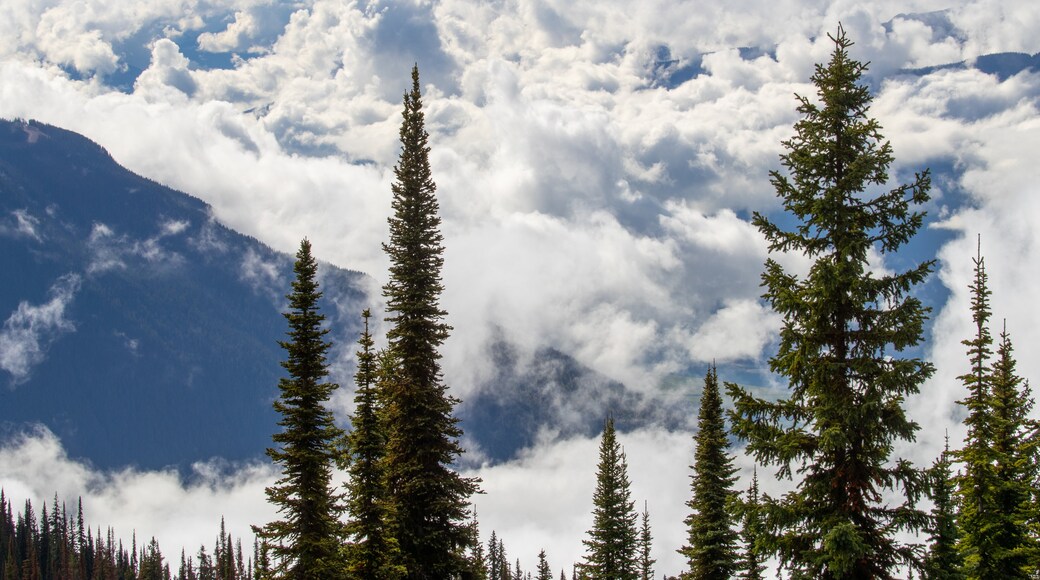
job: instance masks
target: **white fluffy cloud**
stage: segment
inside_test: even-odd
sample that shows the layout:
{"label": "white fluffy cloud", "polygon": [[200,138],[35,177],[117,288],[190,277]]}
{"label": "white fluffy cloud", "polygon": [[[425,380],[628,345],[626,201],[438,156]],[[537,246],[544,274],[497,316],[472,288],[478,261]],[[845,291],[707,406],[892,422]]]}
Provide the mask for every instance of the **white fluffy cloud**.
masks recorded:
{"label": "white fluffy cloud", "polygon": [[0,333],[0,368],[9,374],[13,383],[20,383],[28,378],[34,366],[43,361],[50,343],[62,335],[75,330],[75,325],[67,317],[66,312],[79,289],[82,279],[78,274],[68,274],[58,279],[49,290],[50,299],[40,304],[31,304],[27,301],[20,302],[17,308],[7,318]]}
{"label": "white fluffy cloud", "polygon": [[0,471],[5,495],[17,509],[26,500],[32,501],[38,515],[44,503],[49,506],[55,494],[74,509],[77,498],[82,498],[87,523],[93,527],[112,527],[117,537],[126,541],[135,532],[139,542],[147,542],[152,536],[157,539],[168,561],[176,558],[182,547],[190,554],[194,554],[202,543],[211,552],[223,516],[226,520],[229,533],[242,540],[245,550],[252,542],[251,524],[261,525],[275,518],[274,508],[266,503],[264,488],[274,483],[278,475],[272,466],[264,464],[227,465],[217,460],[196,463],[186,479],[175,471],[141,471],[130,468],[111,472],[95,470],[89,463],[70,458],[57,437],[44,427],[38,427],[4,442],[0,447]]}

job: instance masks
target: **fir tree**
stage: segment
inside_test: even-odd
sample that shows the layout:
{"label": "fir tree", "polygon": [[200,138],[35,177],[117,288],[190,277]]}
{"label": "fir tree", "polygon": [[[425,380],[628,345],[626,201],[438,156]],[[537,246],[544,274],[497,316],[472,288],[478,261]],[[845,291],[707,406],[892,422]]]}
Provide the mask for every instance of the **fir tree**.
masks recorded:
{"label": "fir tree", "polygon": [[552,572],[547,560],[547,558],[544,548],[538,553],[538,563],[536,571],[536,580],[553,580]]}
{"label": "fir tree", "polygon": [[[919,344],[928,310],[910,292],[931,273],[932,260],[895,274],[873,272],[868,263],[871,253],[890,254],[909,241],[922,224],[924,214],[909,207],[929,200],[930,178],[926,170],[912,182],[887,191],[872,191],[886,185],[893,157],[890,143],[884,142],[877,121],[866,116],[872,95],[860,79],[867,65],[848,58],[851,41],[839,25],[830,62],[817,66],[813,79],[819,102],[798,96],[801,117],[781,159],[789,175],[771,172],[772,182],[786,210],[797,222],[789,231],[756,212],[753,221],[768,241],[770,252],[798,251],[815,261],[804,278],[790,273],[770,257],[763,272],[764,297],[783,318],[778,351],[770,360],[771,370],[789,381],[789,397],[776,401],[759,399],[733,384],[727,387],[735,403],[733,430],[760,464],[777,465],[782,478],[800,474],[797,488],[779,501],[763,503],[770,523],[762,542],[796,578],[891,578],[897,567],[916,560],[915,549],[896,540],[897,530],[919,531],[928,517],[913,506],[923,489],[924,476],[907,462],[890,458],[896,441],[912,441],[919,426],[907,417],[903,405],[933,371],[931,364],[917,358],[904,358],[900,353]],[[884,494],[903,494],[905,501],[891,505]]]}
{"label": "fir tree", "polygon": [[737,570],[737,535],[729,509],[736,496],[731,486],[736,480],[732,457],[728,452],[728,439],[716,369],[712,365],[705,377],[698,418],[698,432],[695,437],[696,447],[691,484],[692,498],[686,504],[692,511],[685,520],[688,530],[688,544],[678,551],[687,558],[689,571],[681,576],[686,580],[704,580],[729,579]]}
{"label": "fir tree", "polygon": [[1038,538],[1031,533],[1031,526],[1035,523],[1034,486],[1037,473],[1036,438],[1036,424],[1028,418],[1033,405],[1029,387],[1017,373],[1011,340],[1005,326],[1001,333],[991,374],[992,384],[991,394],[992,404],[991,422],[993,439],[992,446],[995,457],[995,485],[993,496],[995,512],[990,520],[994,526],[995,545],[991,547],[998,577],[1006,579],[1033,577],[1038,549]]}
{"label": "fir tree", "polygon": [[379,418],[380,410],[376,389],[379,371],[369,328],[370,311],[366,309],[362,313],[363,329],[358,342],[355,403],[356,407],[352,422],[352,430],[346,439],[350,477],[347,487],[347,511],[350,517],[345,529],[350,542],[347,546],[347,571],[350,577],[378,580],[402,577],[404,571],[397,562],[398,551],[396,539],[387,535],[386,526],[388,518],[383,467],[386,439],[383,425]]}
{"label": "fir tree", "polygon": [[488,563],[480,537],[479,525],[475,506],[472,510],[472,519],[470,525],[471,548],[469,560],[469,565],[468,578],[471,580],[488,580]]}
{"label": "fir tree", "polygon": [[763,525],[757,473],[757,467],[753,473],[752,481],[748,488],[746,500],[741,504],[740,518],[742,523],[741,527],[740,538],[743,545],[743,553],[739,567],[740,573],[738,577],[742,580],[765,580],[764,572],[766,568],[764,564],[759,543]]}
{"label": "fir tree", "polygon": [[641,524],[639,535],[638,566],[639,576],[640,580],[651,580],[654,575],[654,565],[657,561],[651,557],[652,545],[652,538],[647,502],[644,500],[644,509],[642,513]]}
{"label": "fir tree", "polygon": [[922,579],[927,580],[962,580],[966,577],[963,572],[963,559],[956,546],[960,535],[958,527],[949,449],[948,436],[944,450],[928,472],[930,496],[933,502],[931,524],[925,529],[929,534],[929,546],[928,553],[922,564]]}
{"label": "fir tree", "polygon": [[582,541],[587,551],[584,562],[580,566],[581,576],[594,579],[633,580],[638,578],[637,552],[638,546],[637,515],[634,508],[634,503],[630,498],[630,486],[625,455],[616,437],[613,418],[608,418],[605,424],[600,444],[596,486],[593,496],[593,527],[587,532],[588,538]]}
{"label": "fir tree", "polygon": [[446,314],[439,306],[443,247],[434,182],[430,172],[428,137],[425,127],[417,66],[412,69],[412,90],[404,95],[403,121],[400,132],[402,146],[392,187],[394,215],[389,218],[390,241],[383,246],[390,259],[390,278],[383,290],[392,327],[388,333],[389,346],[398,362],[398,380],[383,394],[387,430],[386,477],[391,508],[389,529],[398,541],[402,560],[409,578],[450,578],[466,570],[465,551],[469,546],[469,497],[478,490],[477,480],[461,477],[452,467],[463,451],[457,440],[463,434],[452,411],[457,400],[449,395],[442,379],[439,348],[449,334],[450,328],[444,321]]}
{"label": "fir tree", "polygon": [[279,447],[266,450],[270,458],[282,467],[283,476],[266,490],[268,501],[275,505],[284,518],[253,529],[269,547],[274,557],[274,578],[300,580],[327,580],[341,577],[344,568],[340,552],[343,533],[338,517],[342,512],[340,496],[334,492],[331,483],[333,464],[341,452],[337,447],[344,434],[335,424],[332,414],[324,405],[338,386],[326,380],[328,373],[326,354],[332,344],[323,339],[329,330],[321,327],[324,317],[319,310],[320,293],[316,279],[317,263],[312,256],[310,242],[304,238],[296,255],[291,293],[287,295],[290,311],[284,314],[289,324],[288,341],[279,342],[287,353],[287,360],[282,363],[289,376],[279,380],[280,397],[273,405],[282,417],[278,424],[283,430],[272,437]]}
{"label": "fir tree", "polygon": [[969,395],[959,403],[968,410],[964,422],[968,429],[964,447],[953,454],[964,470],[957,477],[957,502],[960,508],[961,537],[958,546],[964,560],[966,577],[975,579],[987,578],[996,573],[997,567],[993,552],[995,530],[990,521],[996,510],[993,493],[996,486],[995,457],[993,446],[993,428],[990,417],[992,411],[990,366],[989,361],[992,356],[992,336],[988,327],[991,314],[989,303],[991,294],[980,248],[974,260],[974,277],[970,286],[972,318],[975,330],[975,337],[961,342],[968,348],[970,371],[959,377]]}

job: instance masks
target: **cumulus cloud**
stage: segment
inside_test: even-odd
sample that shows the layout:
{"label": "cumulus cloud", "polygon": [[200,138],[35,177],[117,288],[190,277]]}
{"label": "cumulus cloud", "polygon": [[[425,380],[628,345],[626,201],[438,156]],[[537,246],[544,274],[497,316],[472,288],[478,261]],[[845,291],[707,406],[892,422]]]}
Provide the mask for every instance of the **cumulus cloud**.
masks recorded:
{"label": "cumulus cloud", "polygon": [[225,518],[228,531],[246,547],[252,542],[251,524],[261,525],[276,518],[275,509],[266,503],[265,487],[273,484],[278,475],[269,464],[229,465],[219,460],[201,461],[193,465],[190,473],[184,477],[175,470],[147,471],[132,469],[99,471],[86,462],[68,456],[59,439],[44,427],[38,426],[6,440],[0,448],[0,470],[4,475],[3,486],[7,498],[17,507],[25,500],[31,500],[38,511],[57,494],[60,501],[74,504],[81,497],[88,526],[107,528],[111,526],[117,537],[127,541],[134,532],[140,542],[155,536],[169,563],[184,548],[188,554],[194,554],[203,543],[209,552],[218,533],[221,516]]}
{"label": "cumulus cloud", "polygon": [[79,289],[82,279],[78,274],[68,274],[58,279],[49,290],[50,299],[46,302],[34,305],[26,301],[20,302],[17,308],[7,318],[0,333],[0,367],[10,375],[12,384],[24,382],[29,376],[33,368],[45,359],[47,350],[50,344],[62,335],[75,330],[75,324],[67,318],[67,310]]}

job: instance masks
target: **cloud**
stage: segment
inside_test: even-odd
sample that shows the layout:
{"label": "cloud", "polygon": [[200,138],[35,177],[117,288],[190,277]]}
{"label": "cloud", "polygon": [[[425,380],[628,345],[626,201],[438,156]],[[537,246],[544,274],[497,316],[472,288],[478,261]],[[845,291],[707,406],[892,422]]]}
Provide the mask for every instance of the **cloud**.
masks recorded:
{"label": "cloud", "polygon": [[180,234],[188,226],[187,222],[168,221],[160,224],[160,231],[158,235],[142,240],[132,240],[128,235],[119,235],[107,225],[95,222],[87,242],[87,247],[91,254],[91,258],[86,270],[88,276],[115,269],[127,269],[127,261],[136,258],[156,268],[174,267],[185,259],[179,253],[165,248],[160,244],[161,239],[168,236]]}
{"label": "cloud", "polygon": [[197,89],[196,83],[189,70],[189,60],[182,55],[178,46],[172,40],[163,38],[155,41],[152,46],[151,64],[135,81],[134,92],[151,101],[166,102],[192,96]]}
{"label": "cloud", "polygon": [[0,368],[10,374],[13,385],[27,380],[33,368],[44,360],[49,346],[62,335],[76,330],[74,323],[67,318],[67,310],[79,289],[81,284],[81,277],[76,274],[68,274],[59,278],[51,287],[49,291],[50,299],[45,303],[34,305],[26,301],[20,302],[17,308],[7,318],[0,333]]}
{"label": "cloud", "polygon": [[29,238],[38,242],[42,241],[42,236],[38,230],[40,224],[39,219],[33,216],[25,209],[18,209],[10,212],[10,219],[6,219],[0,222],[0,235],[12,237],[24,237]]}
{"label": "cloud", "polygon": [[280,264],[273,260],[266,259],[250,247],[246,251],[242,259],[239,271],[239,278],[250,285],[254,292],[268,297],[275,306],[282,310],[286,310],[286,304],[284,296],[288,283],[282,279],[280,269],[285,264]]}
{"label": "cloud", "polygon": [[44,503],[49,505],[56,493],[60,501],[74,505],[78,498],[82,499],[86,523],[93,528],[112,528],[118,538],[128,543],[131,534],[136,533],[139,543],[155,536],[171,566],[183,547],[190,556],[204,543],[210,552],[223,515],[229,532],[247,548],[252,542],[251,524],[261,525],[276,518],[275,509],[267,503],[264,488],[274,483],[277,474],[269,464],[229,465],[219,460],[201,461],[193,465],[190,473],[183,477],[174,470],[142,471],[129,468],[115,471],[97,471],[88,463],[68,456],[59,439],[45,427],[37,426],[8,439],[0,447],[0,470],[4,475],[3,485],[7,498],[17,507],[25,500],[32,500],[38,515]]}

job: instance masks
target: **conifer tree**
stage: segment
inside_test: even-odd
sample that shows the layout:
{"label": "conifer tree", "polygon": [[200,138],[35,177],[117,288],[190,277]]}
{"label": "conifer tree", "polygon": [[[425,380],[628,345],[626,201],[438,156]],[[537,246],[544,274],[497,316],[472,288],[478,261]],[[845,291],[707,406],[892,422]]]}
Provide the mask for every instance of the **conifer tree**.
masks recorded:
{"label": "conifer tree", "polygon": [[290,311],[283,313],[289,324],[288,340],[279,342],[287,353],[287,360],[282,363],[289,376],[279,380],[280,397],[273,404],[282,417],[278,424],[283,430],[272,437],[278,447],[267,449],[268,456],[282,467],[282,477],[272,486],[265,489],[269,500],[284,518],[253,529],[269,547],[274,557],[273,570],[274,578],[300,580],[328,580],[341,577],[344,568],[340,548],[343,536],[342,525],[338,519],[342,511],[340,495],[334,492],[331,482],[333,465],[342,451],[337,447],[344,434],[335,424],[333,414],[324,406],[338,385],[327,381],[328,372],[326,354],[332,344],[323,339],[329,330],[321,326],[325,316],[320,313],[316,262],[312,255],[310,242],[304,238],[296,255],[291,293],[287,295]]}
{"label": "conifer tree", "polygon": [[488,580],[488,563],[482,542],[480,540],[479,524],[475,507],[472,510],[472,519],[470,525],[471,548],[470,552],[469,561],[468,578],[472,580]]}
{"label": "conifer tree", "polygon": [[788,175],[773,170],[770,180],[795,224],[790,231],[756,212],[753,221],[768,241],[770,252],[800,252],[814,261],[804,278],[786,271],[776,260],[768,258],[763,275],[764,297],[783,318],[778,351],[770,360],[770,369],[789,381],[789,396],[776,401],[757,398],[735,385],[727,385],[735,404],[733,430],[760,464],[778,466],[780,477],[800,476],[796,489],[780,500],[763,502],[769,523],[762,542],[796,578],[891,578],[898,567],[916,560],[915,548],[896,539],[898,530],[919,531],[928,517],[913,506],[925,483],[921,472],[905,461],[891,458],[895,441],[913,441],[918,427],[905,413],[904,402],[934,370],[928,362],[901,354],[920,343],[928,310],[911,292],[932,271],[932,260],[896,273],[875,273],[868,264],[871,254],[890,255],[910,240],[923,223],[923,213],[910,209],[929,200],[930,178],[926,170],[909,183],[885,191],[893,156],[890,144],[883,141],[878,122],[867,115],[871,97],[868,86],[859,82],[868,65],[849,58],[850,41],[839,25],[829,63],[817,66],[812,79],[819,100],[798,96],[801,117],[781,159]]}
{"label": "conifer tree", "polygon": [[964,421],[969,429],[964,447],[954,454],[964,469],[956,478],[961,530],[958,548],[964,559],[964,570],[966,578],[1027,578],[1036,573],[1040,549],[1036,535],[1037,422],[1028,418],[1033,405],[1031,390],[1015,370],[1014,350],[1005,323],[994,361],[993,340],[988,326],[991,313],[989,303],[990,294],[985,263],[980,248],[974,259],[974,278],[970,287],[972,320],[975,325],[975,337],[962,343],[968,347],[970,371],[959,377],[969,394],[961,403],[969,412]]}
{"label": "conifer tree", "polygon": [[644,500],[644,509],[642,513],[641,524],[639,534],[638,567],[640,580],[651,580],[654,575],[654,565],[657,561],[651,557],[652,543],[652,537],[647,502]]}
{"label": "conifer tree", "polygon": [[929,471],[930,496],[933,503],[931,523],[926,529],[929,535],[929,545],[928,552],[922,564],[922,580],[962,580],[966,578],[963,572],[963,559],[957,548],[957,543],[960,536],[955,503],[948,437],[943,452]]}
{"label": "conifer tree", "polygon": [[352,429],[346,440],[350,478],[347,485],[347,510],[349,517],[345,530],[348,538],[346,561],[348,575],[353,578],[380,580],[402,577],[404,571],[397,562],[398,551],[396,539],[387,535],[386,528],[388,518],[383,465],[386,441],[384,427],[379,417],[381,411],[376,390],[379,374],[373,340],[369,330],[370,311],[366,309],[362,313],[363,329],[358,342],[355,403],[356,407],[352,420]]}
{"label": "conifer tree", "polygon": [[995,527],[989,521],[996,512],[993,491],[996,487],[995,458],[993,446],[993,428],[990,417],[992,411],[990,361],[992,354],[992,336],[989,329],[990,310],[989,301],[991,295],[980,247],[974,262],[974,277],[970,286],[972,318],[976,336],[961,342],[968,348],[970,371],[957,378],[966,386],[968,397],[958,402],[968,410],[964,421],[967,431],[964,447],[953,454],[963,468],[957,479],[957,502],[960,507],[961,538],[958,547],[964,559],[966,577],[975,579],[984,578],[996,573],[997,567],[993,552]]}
{"label": "conifer tree", "polygon": [[553,580],[552,572],[547,560],[547,558],[544,548],[538,553],[538,563],[536,571],[536,580]]}
{"label": "conifer tree", "polygon": [[439,305],[443,251],[437,200],[429,162],[428,134],[425,129],[417,65],[412,70],[412,89],[404,95],[403,119],[400,131],[401,151],[392,186],[394,215],[389,218],[390,241],[383,246],[391,261],[389,281],[383,288],[391,327],[388,333],[389,346],[398,362],[398,380],[383,395],[387,430],[386,463],[387,488],[391,504],[389,530],[396,537],[408,578],[451,578],[467,568],[465,553],[471,539],[468,531],[469,497],[478,490],[477,480],[462,477],[452,467],[463,451],[457,440],[463,435],[452,412],[457,400],[449,395],[441,374],[439,349],[451,330],[444,320],[446,314]]}
{"label": "conifer tree", "polygon": [[752,481],[748,488],[746,500],[741,504],[740,517],[742,523],[741,527],[740,538],[743,545],[743,552],[739,568],[740,572],[738,577],[742,580],[764,580],[765,567],[759,545],[759,538],[762,532],[763,523],[762,519],[758,480],[756,467],[753,473]]}
{"label": "conifer tree", "polygon": [[736,479],[732,456],[728,452],[728,439],[716,369],[713,364],[705,376],[698,417],[698,432],[695,437],[696,447],[691,484],[692,498],[685,504],[692,510],[685,520],[688,531],[688,544],[678,551],[687,558],[689,570],[681,576],[685,580],[727,580],[736,572],[738,559],[737,548],[738,535],[734,528],[729,505],[737,498],[732,486]]}
{"label": "conifer tree", "polygon": [[[1036,522],[1035,485],[1037,473],[1037,424],[1028,418],[1033,402],[1029,388],[1017,374],[1010,337],[1005,328],[1001,335],[994,362],[987,368],[981,368],[991,345],[989,332],[977,325],[976,339],[967,342],[974,371],[960,378],[969,386],[969,398],[962,402],[968,407],[969,438],[959,456],[964,464],[964,473],[959,479],[962,531],[960,546],[967,578],[1031,578],[1035,572],[1038,555],[1038,538],[1032,533]],[[973,286],[973,319],[982,324],[989,318],[987,281],[982,258],[976,257],[976,279]]]}
{"label": "conifer tree", "polygon": [[596,487],[593,496],[593,525],[587,532],[588,538],[582,541],[587,551],[584,562],[578,567],[582,577],[594,579],[633,580],[638,579],[638,564],[637,557],[638,543],[637,516],[631,496],[625,455],[616,437],[613,418],[608,418],[605,423],[600,445]]}

